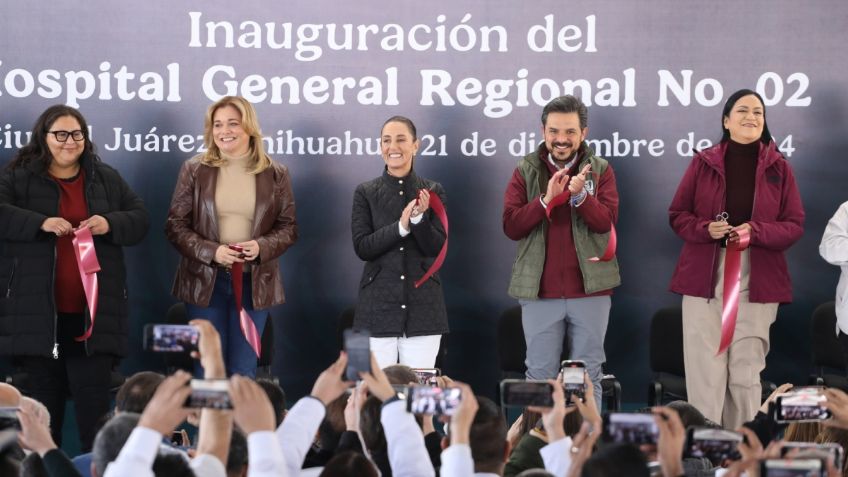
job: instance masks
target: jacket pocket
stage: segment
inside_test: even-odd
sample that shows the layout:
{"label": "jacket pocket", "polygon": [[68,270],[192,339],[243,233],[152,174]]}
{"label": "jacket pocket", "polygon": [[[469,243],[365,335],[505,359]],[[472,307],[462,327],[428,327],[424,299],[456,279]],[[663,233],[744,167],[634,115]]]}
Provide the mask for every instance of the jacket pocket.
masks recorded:
{"label": "jacket pocket", "polygon": [[381,270],[381,266],[377,265],[373,265],[369,266],[367,264],[360,283],[360,289],[364,288],[373,283],[376,278],[379,274]]}

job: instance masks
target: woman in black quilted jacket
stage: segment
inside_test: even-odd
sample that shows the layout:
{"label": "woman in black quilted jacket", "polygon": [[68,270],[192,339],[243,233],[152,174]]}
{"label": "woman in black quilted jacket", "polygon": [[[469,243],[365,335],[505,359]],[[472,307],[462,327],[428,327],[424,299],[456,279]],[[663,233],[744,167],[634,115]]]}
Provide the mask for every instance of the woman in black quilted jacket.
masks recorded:
{"label": "woman in black quilted jacket", "polygon": [[365,263],[354,320],[354,328],[368,330],[371,334],[371,347],[381,368],[398,363],[415,368],[433,368],[439,349],[441,335],[448,332],[447,317],[439,274],[435,274],[417,288],[413,285],[423,276],[439,253],[447,235],[430,207],[431,195],[436,194],[445,203],[445,192],[439,183],[419,177],[413,169],[413,158],[420,145],[414,124],[407,117],[395,116],[385,122],[381,131],[381,152],[385,165],[382,175],[357,187],[354,195],[352,217],[352,235],[355,252]]}
{"label": "woman in black quilted jacket", "polygon": [[[77,109],[57,104],[47,109],[36,121],[29,143],[20,150],[0,175],[0,282],[7,287],[0,296],[0,353],[12,356],[23,379],[15,384],[26,394],[44,403],[50,412],[53,438],[60,445],[66,397],[69,390],[75,404],[76,416],[83,453],[91,449],[98,420],[109,411],[112,368],[128,350],[128,314],[126,276],[122,247],[139,243],[148,231],[149,217],[141,199],[135,195],[117,171],[100,160],[90,139],[86,121]],[[77,229],[89,228],[100,269],[96,274],[98,284],[96,313],[92,317],[72,241]]]}

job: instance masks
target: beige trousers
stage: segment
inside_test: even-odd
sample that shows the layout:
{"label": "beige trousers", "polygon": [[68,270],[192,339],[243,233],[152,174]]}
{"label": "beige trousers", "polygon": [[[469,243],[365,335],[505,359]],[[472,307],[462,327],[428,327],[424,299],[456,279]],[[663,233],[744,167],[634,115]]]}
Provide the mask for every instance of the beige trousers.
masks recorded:
{"label": "beige trousers", "polygon": [[721,248],[714,299],[686,296],[682,300],[684,362],[685,366],[688,401],[708,418],[728,429],[736,429],[743,423],[753,418],[761,404],[761,391],[760,374],[765,366],[765,358],[769,349],[769,329],[776,317],[778,303],[749,303],[748,298],[748,287],[750,266],[748,250],[742,252],[739,304],[735,332],[730,347],[720,355],[716,356],[721,337],[721,326],[725,249]]}

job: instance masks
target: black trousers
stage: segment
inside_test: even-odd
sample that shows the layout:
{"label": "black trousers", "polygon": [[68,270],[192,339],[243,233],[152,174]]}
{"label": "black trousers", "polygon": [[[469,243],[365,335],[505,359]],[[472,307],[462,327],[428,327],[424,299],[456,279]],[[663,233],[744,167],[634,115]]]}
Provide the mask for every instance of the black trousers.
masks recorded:
{"label": "black trousers", "polygon": [[61,445],[66,399],[73,398],[82,453],[91,451],[94,438],[105,417],[110,411],[110,395],[111,373],[116,360],[115,356],[101,355],[86,356],[84,343],[75,342],[73,338],[83,333],[83,316],[79,314],[67,314],[59,313],[57,327],[59,347],[59,359],[44,357],[20,357],[17,361],[19,372],[24,374],[25,378],[20,387],[24,394],[43,403],[51,414],[51,434],[57,445]]}

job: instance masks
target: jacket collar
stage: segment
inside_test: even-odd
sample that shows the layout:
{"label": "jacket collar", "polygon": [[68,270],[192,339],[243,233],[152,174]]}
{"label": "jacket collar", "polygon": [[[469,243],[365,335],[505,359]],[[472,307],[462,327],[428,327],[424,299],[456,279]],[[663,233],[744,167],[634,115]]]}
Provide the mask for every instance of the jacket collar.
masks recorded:
{"label": "jacket collar", "polygon": [[[728,145],[728,141],[723,141],[718,144],[697,153],[707,165],[724,175],[724,159]],[[777,150],[776,143],[772,140],[767,144],[759,143],[758,164],[758,169],[765,169],[783,157],[781,153]]]}
{"label": "jacket collar", "polygon": [[389,185],[393,186],[397,188],[404,188],[404,185],[414,185],[418,183],[418,177],[415,172],[413,167],[406,176],[402,177],[397,177],[392,175],[388,173],[388,169],[384,166],[382,177],[383,182]]}
{"label": "jacket collar", "polygon": [[[96,155],[85,152],[79,158],[80,167],[84,172],[87,179],[94,177],[94,170]],[[47,168],[43,167],[41,162],[37,161],[29,161],[24,167],[34,174],[48,178],[49,176]]]}

